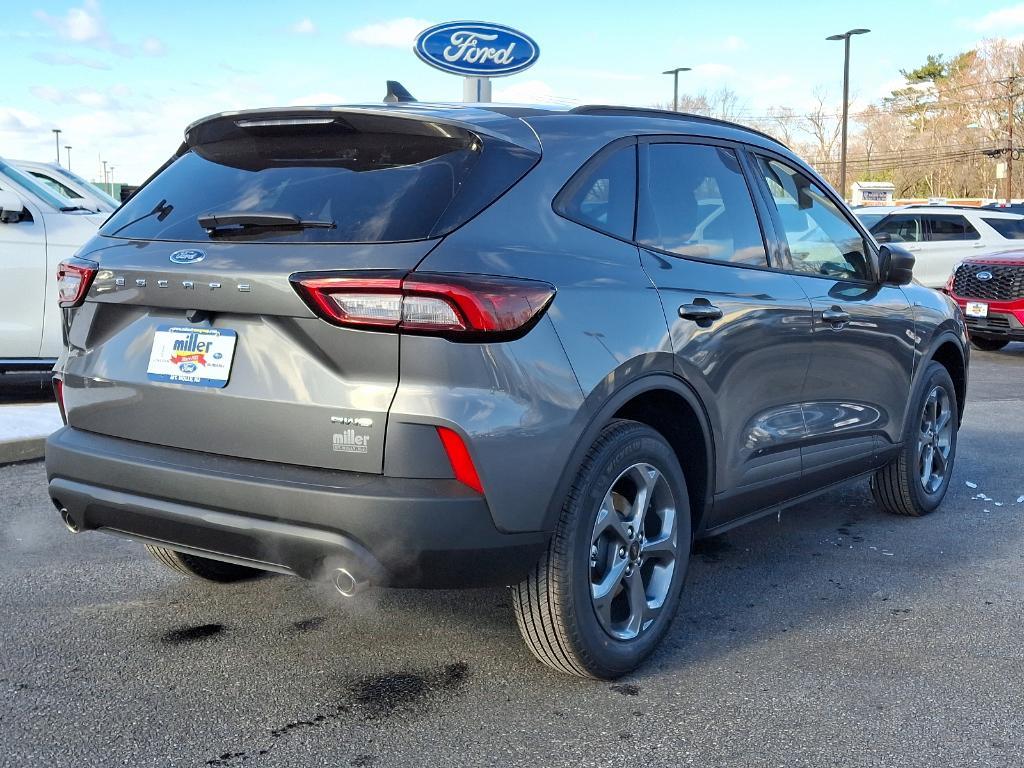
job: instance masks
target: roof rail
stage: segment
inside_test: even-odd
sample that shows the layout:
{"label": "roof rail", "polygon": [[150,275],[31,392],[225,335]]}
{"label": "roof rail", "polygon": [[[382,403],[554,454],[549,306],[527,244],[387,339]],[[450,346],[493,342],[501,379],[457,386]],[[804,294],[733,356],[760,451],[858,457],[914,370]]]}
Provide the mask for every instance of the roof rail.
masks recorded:
{"label": "roof rail", "polygon": [[691,113],[651,108],[616,106],[612,105],[583,105],[569,110],[570,113],[578,114],[635,117],[648,117],[666,119],[675,119],[739,129],[765,138],[788,149],[786,145],[778,139],[762,131],[735,122]]}

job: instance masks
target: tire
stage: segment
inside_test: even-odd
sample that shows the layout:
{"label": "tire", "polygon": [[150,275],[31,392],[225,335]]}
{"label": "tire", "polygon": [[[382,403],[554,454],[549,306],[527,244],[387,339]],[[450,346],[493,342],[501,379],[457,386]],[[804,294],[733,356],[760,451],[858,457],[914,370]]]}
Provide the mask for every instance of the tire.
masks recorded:
{"label": "tire", "polygon": [[[672,448],[660,434],[644,424],[619,419],[605,427],[587,453],[566,498],[548,548],[526,580],[512,588],[513,606],[521,633],[534,656],[560,673],[611,680],[632,671],[652,652],[667,631],[676,612],[690,554],[691,522],[685,477]],[[636,504],[642,487],[646,488],[646,503]],[[635,514],[634,505],[644,510]]]}
{"label": "tire", "polygon": [[236,564],[188,554],[167,548],[146,544],[145,548],[152,558],[171,570],[183,575],[219,583],[229,583],[257,578],[265,575],[265,571]]}
{"label": "tire", "polygon": [[988,351],[993,352],[1001,350],[1008,345],[1009,340],[989,337],[971,336],[971,344],[978,349],[982,351]]}
{"label": "tire", "polygon": [[[928,364],[914,398],[900,452],[890,464],[878,470],[871,479],[871,490],[876,503],[884,510],[894,514],[917,517],[931,513],[939,506],[947,490],[954,467],[959,419],[959,412],[954,385],[945,367],[934,361]],[[943,428],[926,432],[924,428],[933,399],[941,405],[936,405],[936,424],[948,418],[948,432]],[[932,453],[930,477],[926,485],[924,467],[929,460],[926,453],[930,445]],[[941,479],[933,474],[939,465],[939,458],[945,459]]]}

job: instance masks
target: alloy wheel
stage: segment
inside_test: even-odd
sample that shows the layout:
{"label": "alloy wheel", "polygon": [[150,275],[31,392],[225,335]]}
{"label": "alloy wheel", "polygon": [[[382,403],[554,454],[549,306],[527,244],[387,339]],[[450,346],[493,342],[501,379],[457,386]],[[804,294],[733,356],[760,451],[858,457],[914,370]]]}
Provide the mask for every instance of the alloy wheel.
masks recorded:
{"label": "alloy wheel", "polygon": [[616,640],[632,640],[653,624],[660,613],[670,591],[677,560],[678,542],[675,500],[667,479],[657,468],[648,463],[638,463],[629,467],[618,476],[604,496],[593,528],[590,559],[591,593],[594,610],[603,629]]}
{"label": "alloy wheel", "polygon": [[953,421],[952,400],[945,388],[936,386],[931,389],[926,399],[922,413],[918,447],[918,466],[920,482],[927,493],[933,494],[941,488],[948,471],[952,443]]}

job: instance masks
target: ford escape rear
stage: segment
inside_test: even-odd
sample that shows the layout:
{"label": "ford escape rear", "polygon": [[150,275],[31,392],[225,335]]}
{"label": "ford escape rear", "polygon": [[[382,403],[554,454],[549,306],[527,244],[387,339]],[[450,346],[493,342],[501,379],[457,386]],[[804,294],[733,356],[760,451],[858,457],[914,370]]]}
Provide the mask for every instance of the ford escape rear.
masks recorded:
{"label": "ford escape rear", "polygon": [[218,581],[269,570],[334,581],[345,595],[371,584],[407,586],[509,585],[523,637],[540,660],[563,672],[609,678],[628,672],[655,647],[675,613],[693,538],[716,533],[851,478],[868,476],[881,507],[919,516],[936,509],[949,483],[966,386],[967,338],[958,312],[947,297],[910,284],[912,256],[874,243],[830,189],[788,150],[765,136],[727,123],[677,114],[599,107],[570,110],[398,104],[393,106],[268,110],[214,116],[192,125],[180,150],[65,268],[62,289],[68,345],[55,382],[68,424],[47,442],[48,489],[69,529],[115,532],[145,543],[157,559],[179,571]]}

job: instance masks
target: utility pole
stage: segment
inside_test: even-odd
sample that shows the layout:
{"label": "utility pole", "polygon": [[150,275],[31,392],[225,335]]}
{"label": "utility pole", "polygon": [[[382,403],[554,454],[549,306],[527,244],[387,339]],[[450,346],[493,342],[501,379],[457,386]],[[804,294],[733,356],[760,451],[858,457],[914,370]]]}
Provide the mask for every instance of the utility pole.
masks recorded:
{"label": "utility pole", "polygon": [[1014,119],[1015,101],[1016,97],[1015,90],[1017,75],[1015,66],[1011,71],[1011,76],[1008,83],[1008,140],[1009,144],[1007,154],[1007,177],[1006,200],[1007,205],[1012,204],[1013,186],[1013,158],[1014,152],[1013,141]]}
{"label": "utility pole", "polygon": [[679,92],[678,85],[678,77],[680,72],[692,71],[690,67],[678,67],[664,72],[662,73],[668,75],[673,75],[674,84],[673,93],[673,111],[678,111],[678,96]]}
{"label": "utility pole", "polygon": [[108,178],[107,171],[107,161],[102,159],[103,171],[103,179],[104,187],[106,187]]}
{"label": "utility pole", "polygon": [[60,147],[59,138],[61,133],[62,133],[61,129],[54,128],[52,131],[55,136],[56,155],[56,159],[58,166],[60,163]]}
{"label": "utility pole", "polygon": [[67,161],[67,168],[70,172],[71,166],[70,154],[72,147],[71,145],[65,145]]}
{"label": "utility pole", "polygon": [[850,38],[854,35],[865,34],[871,31],[867,29],[859,28],[850,30],[842,34],[831,35],[825,40],[833,41],[844,40],[843,106],[842,104],[841,138],[840,183],[840,193],[843,199],[847,200],[846,177],[847,151],[848,119],[850,48]]}

